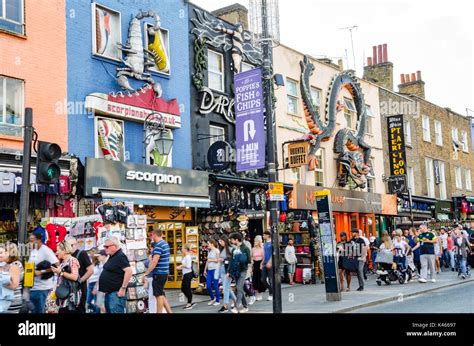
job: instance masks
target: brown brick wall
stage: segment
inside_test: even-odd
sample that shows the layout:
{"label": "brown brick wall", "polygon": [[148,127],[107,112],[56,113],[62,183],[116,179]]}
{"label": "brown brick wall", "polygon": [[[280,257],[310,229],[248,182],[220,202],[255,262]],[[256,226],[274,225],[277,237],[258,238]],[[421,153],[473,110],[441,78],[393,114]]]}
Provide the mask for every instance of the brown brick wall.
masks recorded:
{"label": "brown brick wall", "polygon": [[364,79],[371,81],[387,89],[393,90],[393,63],[389,62],[379,64],[375,65],[369,65],[364,67]]}

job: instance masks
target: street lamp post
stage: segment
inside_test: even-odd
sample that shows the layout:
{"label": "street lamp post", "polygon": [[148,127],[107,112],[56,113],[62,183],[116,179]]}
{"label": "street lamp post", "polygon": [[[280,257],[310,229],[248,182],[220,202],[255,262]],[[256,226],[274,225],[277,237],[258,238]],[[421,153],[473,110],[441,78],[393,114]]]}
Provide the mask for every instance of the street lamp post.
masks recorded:
{"label": "street lamp post", "polygon": [[144,132],[144,163],[147,164],[147,149],[149,144],[152,139],[155,143],[155,147],[158,151],[160,155],[167,156],[171,151],[173,144],[173,139],[169,132],[166,128],[162,114],[157,112],[152,112],[154,113],[149,114],[145,120],[143,132]]}

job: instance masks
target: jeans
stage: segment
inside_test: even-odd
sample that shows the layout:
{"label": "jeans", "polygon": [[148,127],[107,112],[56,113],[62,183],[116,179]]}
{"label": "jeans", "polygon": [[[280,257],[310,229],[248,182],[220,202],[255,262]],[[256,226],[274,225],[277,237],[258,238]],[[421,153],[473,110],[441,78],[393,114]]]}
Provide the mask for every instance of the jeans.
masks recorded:
{"label": "jeans", "polygon": [[357,277],[358,277],[359,287],[363,288],[364,286],[364,273],[365,261],[359,260],[358,259]]}
{"label": "jeans", "polygon": [[398,264],[401,271],[404,271],[406,268],[406,257],[404,256],[394,256],[394,262]]}
{"label": "jeans", "polygon": [[447,249],[443,249],[442,252],[442,254],[440,266],[442,267],[444,263],[444,267],[446,268],[449,268],[450,266],[450,255],[448,250]]}
{"label": "jeans", "polygon": [[374,250],[374,251],[371,252],[371,256],[372,270],[375,270],[376,268],[376,262],[375,262],[377,255],[378,252]]}
{"label": "jeans", "polygon": [[421,267],[421,278],[427,280],[427,274],[428,268],[429,266],[431,280],[435,278],[436,269],[435,271],[435,256],[437,255],[431,254],[422,254],[420,257],[422,269]]}
{"label": "jeans", "polygon": [[34,306],[34,311],[33,309],[32,313],[37,313],[41,314],[45,313],[45,306],[47,295],[48,297],[49,290],[31,290],[30,293],[30,300]]}
{"label": "jeans", "polygon": [[467,273],[466,258],[462,256],[457,257],[459,258],[460,264],[460,268],[461,274],[462,274],[466,275]]}
{"label": "jeans", "polygon": [[273,288],[272,290],[273,282],[272,284],[273,279],[272,268],[270,268],[268,269],[264,263],[262,271],[262,277],[261,277],[264,287],[269,290],[269,293],[271,297],[273,294]]}
{"label": "jeans", "polygon": [[186,297],[187,299],[187,303],[190,304],[192,303],[192,299],[193,295],[191,287],[191,282],[193,278],[193,274],[194,273],[190,272],[183,275],[182,285],[181,290]]}
{"label": "jeans", "polygon": [[450,263],[451,268],[454,269],[455,267],[455,254],[454,250],[450,250],[452,251],[449,251]]}
{"label": "jeans", "polygon": [[118,314],[125,314],[125,297],[118,297],[118,292],[114,292],[110,293],[106,293],[105,298],[105,308],[107,313]]}
{"label": "jeans", "polygon": [[95,286],[98,283],[94,282],[89,282],[87,288],[87,297],[86,302],[88,309],[92,310],[92,313],[100,313],[100,309],[99,308],[95,303],[96,299],[96,295],[92,293]]}
{"label": "jeans", "polygon": [[[208,290],[211,300],[216,300],[216,302],[220,302],[220,293],[217,279],[215,279],[215,270],[207,270],[206,286]],[[216,296],[214,296],[213,289],[214,288]]]}
{"label": "jeans", "polygon": [[220,275],[221,273],[220,277],[222,281],[223,289],[223,304],[227,306],[229,302],[229,298],[231,298],[235,303],[237,299],[234,293],[231,289],[231,284],[232,280],[231,276],[227,277],[224,266],[221,266]]}
{"label": "jeans", "polygon": [[238,306],[240,301],[242,304],[243,308],[247,308],[247,304],[244,291],[244,285],[246,278],[247,272],[245,271],[240,274],[240,276],[237,280],[236,287],[237,285],[237,292],[236,309]]}

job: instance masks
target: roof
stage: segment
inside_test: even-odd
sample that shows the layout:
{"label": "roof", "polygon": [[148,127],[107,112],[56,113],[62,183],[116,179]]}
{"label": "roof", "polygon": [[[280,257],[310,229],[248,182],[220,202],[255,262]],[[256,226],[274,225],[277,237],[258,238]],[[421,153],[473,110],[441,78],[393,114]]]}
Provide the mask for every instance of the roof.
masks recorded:
{"label": "roof", "polygon": [[231,12],[245,11],[244,12],[248,13],[248,9],[244,6],[238,3],[236,3],[231,5],[217,9],[211,12],[213,14],[216,16],[220,16]]}

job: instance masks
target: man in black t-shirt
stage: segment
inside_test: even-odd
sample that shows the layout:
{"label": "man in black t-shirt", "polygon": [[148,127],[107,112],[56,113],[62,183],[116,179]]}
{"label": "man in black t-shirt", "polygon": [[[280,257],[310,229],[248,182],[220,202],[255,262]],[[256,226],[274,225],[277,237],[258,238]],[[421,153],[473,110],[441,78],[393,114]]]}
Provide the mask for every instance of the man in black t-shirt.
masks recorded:
{"label": "man in black t-shirt", "polygon": [[105,307],[107,313],[125,313],[125,296],[129,281],[132,275],[132,271],[128,259],[121,249],[121,242],[115,237],[110,237],[105,242],[104,247],[106,252],[109,257],[107,261],[103,266],[103,270],[99,278],[99,291],[105,293]]}
{"label": "man in black t-shirt", "polygon": [[367,247],[365,241],[360,237],[360,233],[359,229],[355,228],[351,232],[353,237],[351,242],[353,246],[354,255],[358,260],[357,275],[359,283],[359,287],[356,291],[362,291],[364,288],[364,280],[363,273],[366,260],[367,256]]}
{"label": "man in black t-shirt", "polygon": [[86,311],[87,285],[87,281],[93,273],[93,266],[89,256],[86,251],[79,250],[77,247],[77,240],[73,237],[68,237],[66,241],[70,244],[74,251],[71,256],[75,257],[78,261],[80,266],[79,269],[79,280],[81,291],[81,296],[80,303],[78,307],[78,312],[83,313],[87,312]]}

